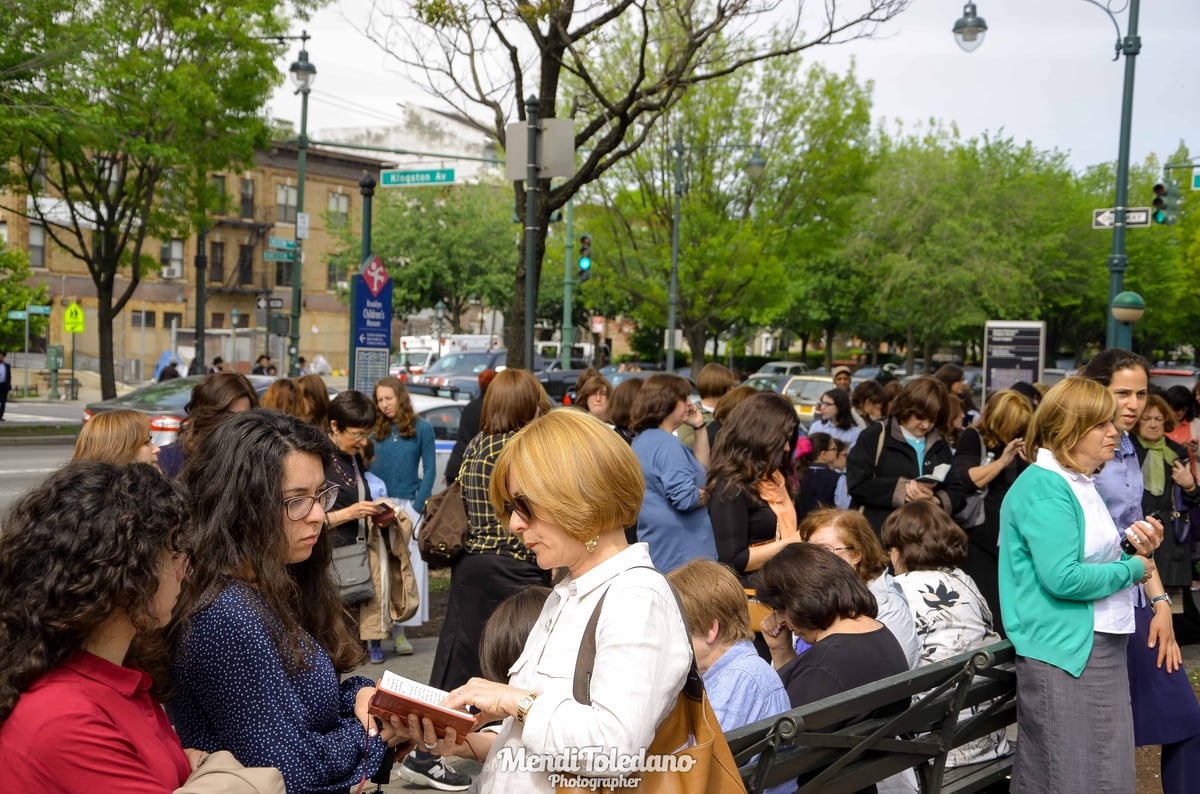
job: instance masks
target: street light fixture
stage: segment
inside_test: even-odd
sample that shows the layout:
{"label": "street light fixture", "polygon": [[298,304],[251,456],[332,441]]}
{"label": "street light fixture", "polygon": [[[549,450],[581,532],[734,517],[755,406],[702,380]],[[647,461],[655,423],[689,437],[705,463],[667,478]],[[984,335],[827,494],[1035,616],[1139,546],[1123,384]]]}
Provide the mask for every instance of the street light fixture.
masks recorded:
{"label": "street light fixture", "polygon": [[[1118,35],[1114,60],[1124,54],[1125,63],[1117,165],[1112,245],[1107,267],[1110,276],[1108,305],[1110,309],[1106,330],[1106,348],[1127,347],[1130,343],[1128,324],[1123,326],[1115,316],[1118,309],[1115,299],[1122,294],[1124,277],[1128,264],[1126,249],[1126,227],[1132,111],[1136,57],[1140,53],[1141,41],[1138,31],[1140,0],[1129,0],[1129,17],[1126,35],[1121,37],[1119,24],[1113,12],[1095,0],[1084,0],[1105,12],[1113,23]],[[966,3],[963,16],[954,26],[955,37],[959,36],[961,26],[975,33],[976,39],[981,40],[987,25],[976,16],[974,3]],[[972,28],[963,24],[973,17],[978,24]],[[961,40],[959,45],[969,52],[979,45],[969,47]]]}
{"label": "street light fixture", "polygon": [[978,48],[983,42],[987,27],[986,21],[982,18],[977,16],[976,7],[973,2],[967,2],[964,8],[963,16],[956,21],[953,27],[953,33],[958,46],[966,52],[971,52]]}
{"label": "street light fixture", "polygon": [[436,319],[436,329],[438,341],[438,357],[441,358],[443,354],[443,340],[445,332],[445,323],[447,315],[447,307],[443,300],[439,299],[434,307]]}
{"label": "street light fixture", "polygon": [[[666,367],[668,372],[674,372],[676,340],[677,310],[679,299],[678,288],[679,239],[681,220],[681,199],[684,192],[683,156],[689,149],[683,142],[682,130],[679,128],[672,150],[676,156],[674,187],[674,201],[671,249],[671,265],[669,289],[667,354]],[[758,179],[764,174],[767,163],[760,150],[756,147],[744,166],[745,173],[753,179]],[[744,145],[732,145],[712,148],[742,149],[751,148]]]}
{"label": "street light fixture", "polygon": [[301,116],[299,134],[297,142],[298,150],[297,198],[294,259],[292,265],[292,305],[288,353],[290,378],[299,376],[300,317],[302,304],[302,290],[303,239],[307,237],[307,229],[301,230],[301,216],[304,216],[304,197],[308,141],[307,132],[307,115],[309,94],[317,72],[315,65],[309,61],[305,43],[311,37],[303,30],[301,36],[302,46],[297,61],[293,62],[289,71],[297,92],[301,97]]}

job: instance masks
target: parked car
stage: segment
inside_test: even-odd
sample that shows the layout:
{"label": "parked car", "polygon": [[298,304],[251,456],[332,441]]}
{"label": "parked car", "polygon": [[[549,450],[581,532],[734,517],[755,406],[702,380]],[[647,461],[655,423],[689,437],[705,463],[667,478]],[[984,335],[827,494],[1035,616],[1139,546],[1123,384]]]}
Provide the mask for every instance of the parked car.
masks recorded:
{"label": "parked car", "polygon": [[[502,350],[454,353],[446,355],[436,361],[423,374],[411,376],[408,381],[408,388],[411,393],[424,394],[465,401],[473,399],[479,392],[478,375],[486,369],[502,370],[506,367],[507,351]],[[533,370],[536,374],[543,371],[545,365],[541,356],[534,353]]]}
{"label": "parked car", "polygon": [[[205,376],[187,376],[145,386],[120,397],[91,403],[85,406],[82,415],[82,422],[86,424],[95,414],[109,410],[124,409],[135,410],[147,415],[151,422],[151,440],[159,446],[173,442],[177,437],[182,421],[186,416],[185,406],[190,399],[193,387]],[[248,375],[248,378],[260,397],[276,378],[268,376]]]}
{"label": "parked car", "polygon": [[429,421],[433,426],[435,435],[436,457],[436,470],[433,492],[441,491],[444,487],[444,473],[446,464],[455,444],[462,413],[465,403],[450,399],[410,393],[410,398],[417,415]]}
{"label": "parked car", "polygon": [[755,374],[782,374],[792,376],[806,373],[809,371],[806,363],[795,361],[774,361],[764,364]]}
{"label": "parked car", "polygon": [[1176,385],[1182,385],[1190,391],[1194,389],[1200,377],[1200,370],[1190,367],[1177,367],[1173,368],[1151,368],[1150,379],[1151,384],[1164,390]]}
{"label": "parked car", "polygon": [[[803,425],[807,427],[813,420],[816,406],[819,402],[821,395],[834,388],[830,375],[805,374],[791,377],[783,386],[781,393],[793,400],[797,414]],[[856,385],[864,380],[863,378],[852,378],[851,389]]]}
{"label": "parked car", "polygon": [[780,373],[757,373],[746,378],[741,385],[749,386],[757,390],[762,391],[780,392],[788,380],[790,376]]}

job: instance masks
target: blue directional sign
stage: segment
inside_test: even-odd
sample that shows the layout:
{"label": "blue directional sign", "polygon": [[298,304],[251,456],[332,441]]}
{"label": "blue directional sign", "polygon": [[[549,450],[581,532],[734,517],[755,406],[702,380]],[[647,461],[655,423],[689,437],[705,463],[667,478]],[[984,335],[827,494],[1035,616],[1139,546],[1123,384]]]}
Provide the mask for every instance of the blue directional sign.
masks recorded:
{"label": "blue directional sign", "polygon": [[383,371],[377,373],[373,367],[355,367],[353,387],[368,394],[372,392],[375,380],[387,374],[386,366],[390,349],[391,338],[393,285],[390,276],[376,255],[368,258],[360,272],[354,276],[353,295],[354,293],[351,333],[352,356],[355,360],[372,361],[380,356],[371,354],[382,350]]}

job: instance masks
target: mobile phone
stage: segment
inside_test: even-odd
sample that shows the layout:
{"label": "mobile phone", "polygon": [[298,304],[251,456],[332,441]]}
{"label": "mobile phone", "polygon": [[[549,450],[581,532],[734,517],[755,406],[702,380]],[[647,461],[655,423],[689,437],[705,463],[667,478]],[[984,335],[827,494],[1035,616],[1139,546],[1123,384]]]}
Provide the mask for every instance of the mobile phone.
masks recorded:
{"label": "mobile phone", "polygon": [[[1123,534],[1120,546],[1122,550],[1131,555],[1134,555],[1139,553],[1138,549],[1128,537]],[[1161,523],[1163,519],[1160,513],[1156,511],[1147,515],[1147,517],[1157,520]]]}

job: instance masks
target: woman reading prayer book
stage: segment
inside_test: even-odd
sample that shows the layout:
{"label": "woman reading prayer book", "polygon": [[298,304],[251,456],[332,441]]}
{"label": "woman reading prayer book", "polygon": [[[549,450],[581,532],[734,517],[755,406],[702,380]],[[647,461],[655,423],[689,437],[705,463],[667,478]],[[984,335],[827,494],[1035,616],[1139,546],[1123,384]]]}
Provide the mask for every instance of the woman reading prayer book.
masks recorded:
{"label": "woman reading prayer book", "polygon": [[[486,757],[477,788],[494,794],[554,791],[550,772],[508,768],[505,760],[522,753],[552,756],[564,762],[563,772],[585,777],[612,776],[612,772],[590,767],[590,757],[572,750],[598,745],[632,757],[649,747],[661,722],[675,706],[691,664],[690,639],[676,600],[665,578],[653,569],[646,543],[627,544],[623,528],[636,521],[645,485],[638,460],[628,445],[598,419],[572,409],[558,409],[530,423],[507,443],[496,463],[490,486],[491,503],[513,532],[535,555],[541,569],[566,568],[569,573],[554,587],[520,655],[508,671],[508,684],[474,678],[451,692],[443,707],[481,709],[476,726],[502,719],[500,731],[488,751],[480,734],[469,733],[461,745],[452,729],[439,738],[431,721],[390,719],[392,726],[434,753]],[[586,625],[603,598],[594,633],[596,644],[588,704],[573,697],[573,676]]]}
{"label": "woman reading prayer book", "polygon": [[228,748],[243,764],[274,766],[282,770],[289,792],[343,792],[380,771],[388,748],[403,738],[386,725],[378,732],[366,708],[376,688],[368,678],[346,675],[366,659],[329,571],[333,544],[324,524],[338,487],[327,482],[324,473],[334,450],[322,432],[298,419],[272,411],[254,410],[227,420],[207,438],[181,476],[190,493],[196,529],[196,546],[205,552],[194,561],[195,575],[182,595],[169,638],[173,647],[172,677],[177,696],[168,709],[184,742],[202,749]]}

